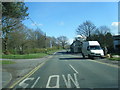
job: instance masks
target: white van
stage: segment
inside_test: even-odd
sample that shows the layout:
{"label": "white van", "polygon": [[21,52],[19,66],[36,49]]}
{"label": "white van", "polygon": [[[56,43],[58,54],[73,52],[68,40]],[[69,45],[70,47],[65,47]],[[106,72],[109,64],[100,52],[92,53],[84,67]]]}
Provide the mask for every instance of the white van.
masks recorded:
{"label": "white van", "polygon": [[104,53],[101,47],[100,48],[100,43],[99,45],[98,41],[85,41],[87,42],[83,42],[82,47],[82,53],[83,57],[88,56],[89,58],[98,57],[104,57]]}

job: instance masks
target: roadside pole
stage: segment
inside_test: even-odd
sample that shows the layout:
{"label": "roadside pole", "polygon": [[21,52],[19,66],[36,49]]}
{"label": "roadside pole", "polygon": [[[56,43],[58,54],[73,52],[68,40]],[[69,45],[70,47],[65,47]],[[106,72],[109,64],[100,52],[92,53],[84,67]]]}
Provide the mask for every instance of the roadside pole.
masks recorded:
{"label": "roadside pole", "polygon": [[46,32],[45,34],[45,52],[47,55],[47,48],[46,37]]}

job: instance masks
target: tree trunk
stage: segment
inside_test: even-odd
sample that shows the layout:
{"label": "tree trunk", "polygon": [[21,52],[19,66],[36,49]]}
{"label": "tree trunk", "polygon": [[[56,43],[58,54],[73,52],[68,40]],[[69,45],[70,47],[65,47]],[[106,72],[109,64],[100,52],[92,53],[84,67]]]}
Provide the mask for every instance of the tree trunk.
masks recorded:
{"label": "tree trunk", "polygon": [[8,46],[8,42],[7,44],[8,39],[8,35],[7,33],[4,40],[4,44],[5,48],[4,54],[8,55],[9,54],[7,46]]}

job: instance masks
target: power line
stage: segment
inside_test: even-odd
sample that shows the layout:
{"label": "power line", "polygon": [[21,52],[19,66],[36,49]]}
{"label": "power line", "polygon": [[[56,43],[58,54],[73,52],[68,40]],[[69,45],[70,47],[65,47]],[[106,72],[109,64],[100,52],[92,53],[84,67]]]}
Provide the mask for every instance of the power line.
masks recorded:
{"label": "power line", "polygon": [[28,17],[31,21],[37,28],[37,30],[38,28],[43,35],[44,33],[39,27],[30,17],[29,15]]}

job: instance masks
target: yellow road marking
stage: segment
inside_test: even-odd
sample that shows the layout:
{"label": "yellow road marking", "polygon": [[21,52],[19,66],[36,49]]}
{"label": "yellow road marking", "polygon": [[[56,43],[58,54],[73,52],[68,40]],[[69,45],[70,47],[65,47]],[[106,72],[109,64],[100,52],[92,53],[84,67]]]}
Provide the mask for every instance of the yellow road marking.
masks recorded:
{"label": "yellow road marking", "polygon": [[120,68],[119,66],[110,64],[105,63],[93,60],[89,60],[95,62],[106,65],[117,68]]}
{"label": "yellow road marking", "polygon": [[24,79],[29,77],[33,74],[41,67],[45,64],[45,62],[41,64],[36,67],[30,72],[24,76],[24,77],[20,79],[12,85],[8,88],[12,88],[16,85],[21,81]]}

